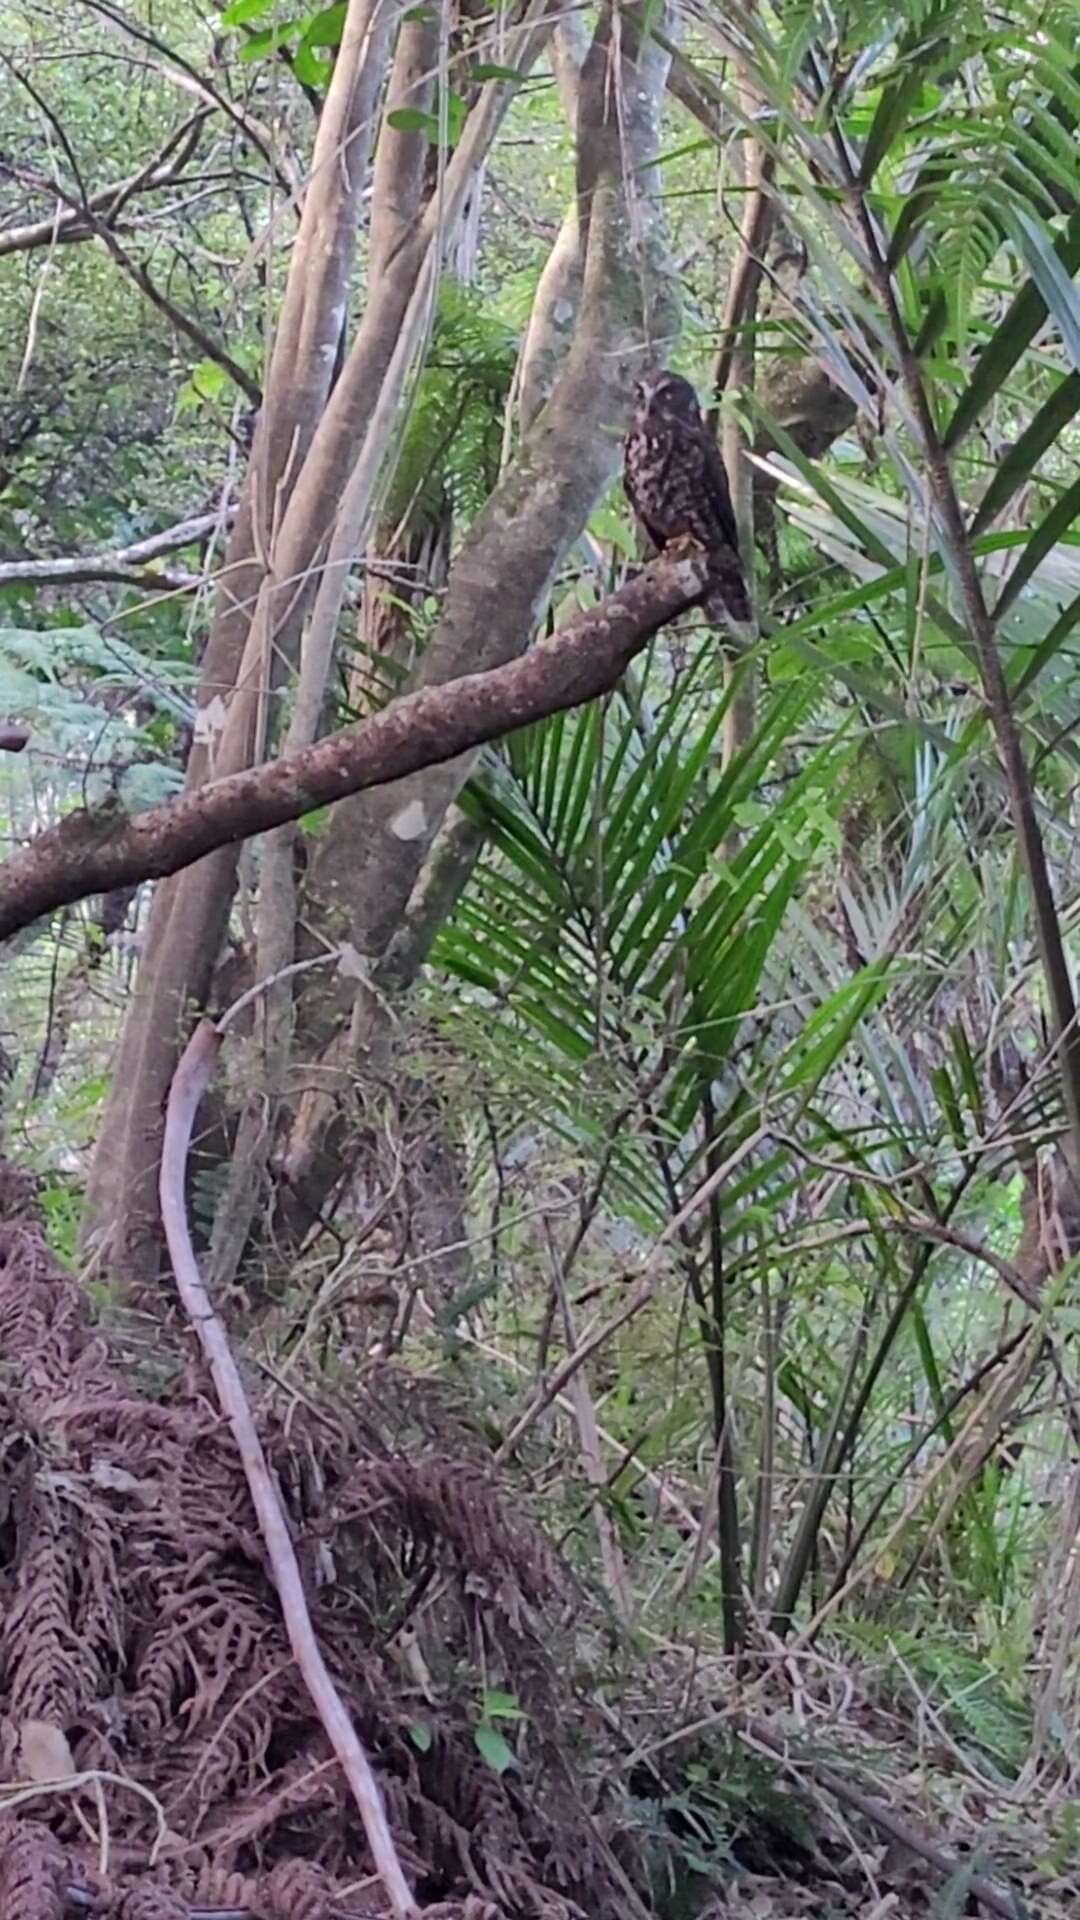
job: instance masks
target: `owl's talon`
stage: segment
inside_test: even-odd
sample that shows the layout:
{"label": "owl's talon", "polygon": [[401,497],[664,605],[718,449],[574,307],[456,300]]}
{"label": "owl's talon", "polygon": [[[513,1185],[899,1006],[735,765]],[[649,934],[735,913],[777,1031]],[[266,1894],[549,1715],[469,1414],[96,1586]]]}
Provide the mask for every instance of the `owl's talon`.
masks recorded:
{"label": "owl's talon", "polygon": [[682,534],[666,543],[664,549],[665,554],[678,558],[696,558],[707,552],[702,542],[689,534]]}

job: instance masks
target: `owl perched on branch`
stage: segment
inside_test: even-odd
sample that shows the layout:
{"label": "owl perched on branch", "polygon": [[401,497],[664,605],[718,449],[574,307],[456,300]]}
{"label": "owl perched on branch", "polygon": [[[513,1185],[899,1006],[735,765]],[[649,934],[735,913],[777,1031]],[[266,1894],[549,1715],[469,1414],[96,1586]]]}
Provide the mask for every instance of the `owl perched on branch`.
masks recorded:
{"label": "owl perched on branch", "polygon": [[687,379],[663,369],[645,377],[636,387],[632,424],[625,443],[624,487],[633,511],[658,551],[681,538],[692,538],[707,552],[713,576],[702,608],[713,625],[749,622],[751,612],[738,552],[738,534],[721,452],[702,418],[696,393]]}

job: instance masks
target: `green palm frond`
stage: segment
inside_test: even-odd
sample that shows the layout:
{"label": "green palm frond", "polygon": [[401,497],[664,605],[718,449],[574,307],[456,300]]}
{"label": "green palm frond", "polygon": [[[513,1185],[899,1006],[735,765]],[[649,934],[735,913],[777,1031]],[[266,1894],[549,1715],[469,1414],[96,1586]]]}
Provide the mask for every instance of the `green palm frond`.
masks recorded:
{"label": "green palm frond", "polygon": [[723,1074],[740,1042],[786,914],[817,855],[849,748],[839,732],[800,768],[787,767],[766,808],[758,801],[819,694],[812,675],[783,689],[765,705],[753,741],[725,771],[719,768],[719,739],[727,701],[692,671],[666,700],[655,722],[644,718],[640,697],[618,695],[603,709],[567,714],[515,736],[466,795],[466,804],[488,827],[488,852],[432,955],[437,965],[473,987],[514,1041],[542,1051],[551,1099],[567,1121],[581,1112],[582,1077],[601,1071],[628,1090],[664,1062],[655,1102],[657,1124],[686,1151],[704,1088]]}

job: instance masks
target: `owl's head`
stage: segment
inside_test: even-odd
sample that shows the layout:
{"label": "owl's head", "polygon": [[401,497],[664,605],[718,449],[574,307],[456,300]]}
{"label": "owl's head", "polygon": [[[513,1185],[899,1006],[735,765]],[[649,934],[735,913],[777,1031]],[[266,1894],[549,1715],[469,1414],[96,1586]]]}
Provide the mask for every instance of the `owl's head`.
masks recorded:
{"label": "owl's head", "polygon": [[635,390],[635,415],[639,418],[645,417],[696,423],[700,422],[700,410],[697,395],[691,383],[680,375],[669,370],[661,369],[648,374],[639,381]]}

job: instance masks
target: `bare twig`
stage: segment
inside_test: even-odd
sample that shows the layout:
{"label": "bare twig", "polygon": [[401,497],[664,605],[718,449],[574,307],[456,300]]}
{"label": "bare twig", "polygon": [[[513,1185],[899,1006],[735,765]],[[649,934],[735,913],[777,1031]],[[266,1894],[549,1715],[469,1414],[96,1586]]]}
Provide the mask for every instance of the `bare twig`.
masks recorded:
{"label": "bare twig", "polygon": [[0,586],[15,584],[79,584],[97,581],[133,581],[137,584],[183,586],[196,583],[199,576],[172,574],[151,564],[161,556],[183,549],[231,522],[235,515],[235,506],[217,512],[193,517],[123,548],[92,555],[42,559],[19,559],[0,562]]}
{"label": "bare twig", "polygon": [[[48,189],[92,229],[119,266],[134,282],[150,303],[167,318],[174,327],[224,370],[256,408],[261,402],[261,388],[215,337],[190,315],[179,308],[156,286],[146,269],[126,252],[105,218],[96,210],[83,182],[76,155],[63,124],[31,80],[5,56],[0,56],[56,134],[67,158],[77,189],[74,193],[56,175],[45,183]],[[25,170],[8,168],[19,178]]]}
{"label": "bare twig", "polygon": [[162,56],[176,69],[171,76],[203,100],[216,107],[231,120],[266,161],[287,194],[293,194],[296,184],[279,168],[274,154],[272,137],[253,117],[214,85],[205,72],[201,72],[182,55],[142,24],[132,19],[120,8],[107,4],[105,0],[82,0],[82,4],[132,38]]}
{"label": "bare twig", "polygon": [[[172,133],[154,159],[121,181],[111,183],[88,194],[87,205],[112,227],[122,210],[135,195],[177,183],[193,154],[209,109],[202,105]],[[0,257],[45,246],[84,241],[96,236],[96,228],[81,211],[69,205],[35,222],[0,229]],[[6,163],[0,163],[7,174],[24,181],[44,193],[55,194],[53,182]]]}
{"label": "bare twig", "polygon": [[662,1271],[662,1257],[670,1242],[708,1201],[710,1197],[766,1136],[768,1129],[762,1125],[750,1135],[699,1186],[680,1210],[667,1223],[658,1237],[644,1266],[638,1287],[629,1300],[610,1319],[588,1331],[538,1391],[505,1438],[494,1457],[499,1464],[513,1453],[526,1433],[589,1358],[648,1303]]}

